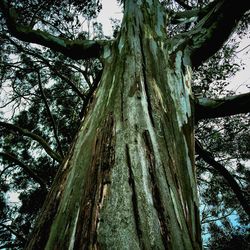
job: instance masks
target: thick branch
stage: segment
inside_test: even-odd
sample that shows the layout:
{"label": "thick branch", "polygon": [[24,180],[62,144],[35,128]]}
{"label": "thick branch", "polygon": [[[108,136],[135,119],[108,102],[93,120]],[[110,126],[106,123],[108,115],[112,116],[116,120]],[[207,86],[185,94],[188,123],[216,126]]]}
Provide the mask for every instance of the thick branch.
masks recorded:
{"label": "thick branch", "polygon": [[55,51],[60,52],[69,57],[77,60],[79,59],[96,58],[100,57],[104,45],[108,41],[78,40],[80,39],[74,40],[70,40],[54,36],[44,31],[38,30],[34,30],[29,26],[20,25],[16,23],[16,14],[14,8],[9,8],[8,4],[6,0],[0,0],[0,8],[4,15],[9,32],[15,37],[23,41],[33,43],[39,44],[47,47]]}
{"label": "thick branch", "polygon": [[27,136],[36,141],[40,144],[47,153],[50,156],[55,160],[60,163],[62,160],[60,156],[55,152],[54,152],[43,138],[38,135],[35,134],[27,130],[15,125],[4,122],[0,122],[0,126],[10,130],[11,131],[17,132],[23,135],[23,136]]}
{"label": "thick branch", "polygon": [[250,8],[250,1],[243,0],[239,0],[236,2],[233,0],[216,0],[207,6],[207,13],[198,23],[187,35],[191,38],[189,45],[191,58],[193,66],[197,67],[204,61],[206,60],[219,50],[223,45],[224,43],[229,37],[236,27],[238,23],[246,11],[247,12]]}
{"label": "thick branch", "polygon": [[46,185],[44,181],[29,167],[18,159],[16,156],[11,153],[11,154],[7,152],[0,152],[0,155],[6,159],[13,162],[21,167],[25,173],[29,176],[36,182],[41,186],[41,188],[46,190]]}
{"label": "thick branch", "polygon": [[201,98],[197,99],[197,101],[195,107],[195,118],[197,121],[201,119],[208,118],[212,118],[223,117],[233,115],[250,112],[250,92],[248,93],[239,95],[231,96],[219,99],[215,99]]}
{"label": "thick branch", "polygon": [[243,192],[238,184],[228,170],[221,164],[216,161],[215,160],[210,152],[209,152],[202,148],[201,144],[196,140],[195,144],[195,148],[198,155],[207,163],[220,173],[226,180],[229,186],[235,194],[237,198],[244,210],[248,215],[250,218],[250,207],[246,198],[244,197]]}

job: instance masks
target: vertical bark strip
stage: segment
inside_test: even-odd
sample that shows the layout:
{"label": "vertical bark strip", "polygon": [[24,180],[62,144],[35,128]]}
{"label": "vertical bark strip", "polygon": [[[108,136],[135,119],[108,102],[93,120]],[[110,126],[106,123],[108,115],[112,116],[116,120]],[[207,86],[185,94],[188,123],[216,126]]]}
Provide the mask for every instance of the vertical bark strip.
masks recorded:
{"label": "vertical bark strip", "polygon": [[84,186],[85,193],[83,196],[84,198],[80,207],[83,207],[81,212],[82,218],[79,218],[78,223],[75,239],[74,248],[76,249],[87,248],[91,245],[93,246],[97,245],[97,229],[99,221],[99,213],[103,203],[110,181],[110,174],[111,168],[114,162],[114,141],[115,137],[114,132],[114,124],[113,115],[109,114],[106,121],[105,120],[104,125],[97,133],[96,138],[94,141],[92,160],[88,181],[85,187]]}
{"label": "vertical bark strip", "polygon": [[146,129],[143,134],[144,144],[145,142],[146,153],[150,166],[149,172],[151,180],[153,199],[154,206],[157,212],[160,224],[163,243],[166,249],[168,245],[170,240],[170,236],[168,231],[167,223],[166,219],[164,215],[164,207],[161,200],[161,196],[156,177],[156,169],[153,148],[149,133]]}
{"label": "vertical bark strip", "polygon": [[140,243],[140,248],[144,249],[145,247],[143,244],[142,240],[141,242],[142,233],[140,223],[139,210],[138,205],[138,201],[136,191],[134,176],[132,169],[130,156],[128,143],[127,145],[126,143],[126,154],[127,162],[129,170],[129,183],[131,187],[132,191],[132,200],[134,216],[135,223],[137,235]]}

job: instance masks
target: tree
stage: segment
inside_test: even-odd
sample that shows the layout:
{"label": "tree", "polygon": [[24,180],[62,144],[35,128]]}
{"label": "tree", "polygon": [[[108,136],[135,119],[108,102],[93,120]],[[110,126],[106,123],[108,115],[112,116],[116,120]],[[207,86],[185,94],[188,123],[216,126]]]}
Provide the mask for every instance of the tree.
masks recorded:
{"label": "tree", "polygon": [[[1,122],[1,126],[22,134],[39,142],[55,161],[62,162],[32,234],[26,249],[72,249],[99,248],[138,249],[142,248],[175,249],[201,249],[201,240],[195,165],[195,145],[198,154],[224,176],[242,204],[246,213],[250,214],[249,205],[239,186],[221,164],[215,163],[213,156],[194,140],[194,124],[201,119],[227,116],[249,112],[249,94],[219,99],[196,98],[192,93],[191,82],[192,70],[198,67],[220,49],[227,40],[250,7],[250,2],[241,0],[236,4],[231,0],[217,0],[195,9],[184,1],[176,1],[187,11],[175,12],[165,7],[172,5],[166,1],[162,3],[157,0],[124,0],[124,15],[121,27],[115,39],[95,40],[87,39],[83,35],[75,39],[63,36],[54,30],[54,34],[34,28],[36,23],[36,14],[32,18],[24,15],[24,21],[20,23],[20,17],[15,10],[18,6],[2,0],[0,6],[9,33],[14,37],[28,43],[35,43],[61,53],[73,60],[87,60],[99,57],[104,68],[100,80],[97,73],[86,98],[72,81],[70,77],[60,74],[58,68],[46,62],[48,68],[71,86],[72,90],[84,101],[81,125],[67,156],[58,135],[58,129],[46,99],[49,94],[44,92],[42,84],[46,79],[46,75],[41,77],[41,70],[36,68],[35,75],[46,110],[52,125],[56,146],[55,150],[51,149],[41,136],[34,135],[20,126]],[[14,154],[3,153],[2,155],[21,166],[39,184],[42,190],[47,190],[46,184],[17,159]],[[169,37],[167,28],[170,23],[175,23],[185,20],[185,30],[176,35],[173,29]],[[80,8],[78,1],[74,1],[75,8]],[[28,120],[28,114],[23,113],[22,118]],[[44,62],[40,54],[36,53],[37,58]],[[13,45],[17,41],[7,37]],[[48,13],[50,7],[45,6]],[[34,52],[26,51],[26,55]]]}

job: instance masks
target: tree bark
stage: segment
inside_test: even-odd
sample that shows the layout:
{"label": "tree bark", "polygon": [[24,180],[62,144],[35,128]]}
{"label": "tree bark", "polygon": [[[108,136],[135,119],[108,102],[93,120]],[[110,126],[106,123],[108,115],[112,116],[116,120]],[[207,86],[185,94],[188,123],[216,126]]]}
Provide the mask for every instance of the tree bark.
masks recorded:
{"label": "tree bark", "polygon": [[111,47],[105,47],[103,59],[105,65],[100,85],[85,117],[68,158],[64,162],[56,178],[51,191],[45,203],[42,213],[26,249],[179,249],[201,249],[200,228],[194,164],[194,142],[193,131],[194,127],[190,83],[191,72],[185,53],[178,51],[175,56],[169,57],[166,32],[167,19],[158,1],[145,1],[136,3],[132,0],[125,3],[124,18],[120,35]]}

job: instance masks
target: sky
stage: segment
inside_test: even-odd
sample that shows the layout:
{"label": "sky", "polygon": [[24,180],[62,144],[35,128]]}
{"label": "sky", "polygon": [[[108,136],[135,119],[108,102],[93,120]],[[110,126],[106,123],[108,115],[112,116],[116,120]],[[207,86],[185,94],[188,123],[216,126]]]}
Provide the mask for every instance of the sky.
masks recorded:
{"label": "sky", "polygon": [[112,34],[112,28],[110,18],[117,18],[121,20],[122,18],[122,9],[119,5],[116,0],[102,0],[102,5],[103,7],[97,19],[97,21],[103,24],[103,30],[105,35],[107,35],[111,36]]}
{"label": "sky", "polygon": [[240,94],[245,93],[250,91],[250,35],[248,34],[240,41],[238,49],[236,51],[236,62],[241,62],[244,64],[242,69],[236,73],[236,75],[230,79],[231,84],[227,87],[231,90],[235,90],[237,94]]}

